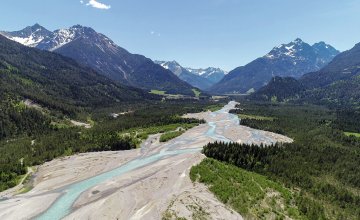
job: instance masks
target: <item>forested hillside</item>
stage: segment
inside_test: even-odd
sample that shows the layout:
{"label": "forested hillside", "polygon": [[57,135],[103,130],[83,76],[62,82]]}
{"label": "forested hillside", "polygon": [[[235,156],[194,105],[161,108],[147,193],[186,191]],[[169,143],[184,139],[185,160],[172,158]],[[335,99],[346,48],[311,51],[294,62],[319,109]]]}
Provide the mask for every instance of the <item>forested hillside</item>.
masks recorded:
{"label": "forested hillside", "polygon": [[331,110],[321,106],[265,103],[251,103],[242,101],[241,109],[231,110],[232,113],[250,116],[241,120],[241,124],[255,128],[284,134],[294,139],[294,143],[265,147],[236,144],[215,143],[205,146],[203,152],[209,157],[235,165],[244,169],[265,175],[292,188],[296,191],[300,190],[298,202],[301,206],[300,210],[311,219],[320,219],[323,215],[328,219],[358,219],[360,215],[360,198],[358,193],[360,188],[360,164],[359,155],[360,139],[354,136],[346,136],[345,132],[360,126],[358,118],[354,113],[347,110]]}
{"label": "forested hillside", "polygon": [[271,79],[271,80],[268,84],[260,89],[256,93],[252,95],[251,99],[262,100],[269,100],[282,102],[288,99],[292,98],[296,98],[296,95],[306,90],[305,89],[305,88],[300,82],[293,78],[289,77],[275,77]]}
{"label": "forested hillside", "polygon": [[0,67],[1,87],[0,85],[1,94],[9,94],[13,98],[18,97],[31,99],[39,104],[68,114],[72,114],[82,108],[88,108],[103,107],[123,102],[141,100],[151,96],[140,90],[120,85],[112,82],[89,68],[81,66],[74,61],[57,54],[27,47],[0,36]]}

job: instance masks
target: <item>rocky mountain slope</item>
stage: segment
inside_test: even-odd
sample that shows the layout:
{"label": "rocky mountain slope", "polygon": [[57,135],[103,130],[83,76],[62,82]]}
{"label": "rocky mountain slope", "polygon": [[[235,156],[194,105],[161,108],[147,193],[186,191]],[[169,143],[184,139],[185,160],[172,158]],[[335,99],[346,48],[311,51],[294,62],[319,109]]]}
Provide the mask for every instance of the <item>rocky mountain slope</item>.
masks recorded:
{"label": "rocky mountain slope", "polygon": [[339,52],[331,46],[323,42],[317,43],[311,46],[300,39],[297,39],[287,44],[283,44],[272,49],[269,53],[264,56],[259,58],[244,66],[239,67],[230,72],[218,83],[211,87],[209,91],[216,93],[249,93],[257,90],[265,85],[275,76],[300,78],[299,77],[306,73],[319,70],[331,61]]}
{"label": "rocky mountain slope", "polygon": [[144,56],[130,53],[117,45],[110,39],[104,35],[97,32],[91,28],[78,25],[73,26],[67,29],[60,29],[53,32],[49,31],[37,24],[19,31],[11,32],[2,32],[0,33],[10,39],[31,47],[35,47],[44,50],[52,51],[74,59],[80,63],[90,67],[109,78],[120,82],[123,84],[147,90],[155,89],[177,94],[193,95],[192,86],[179,79],[170,71],[163,68]]}
{"label": "rocky mountain slope", "polygon": [[[294,79],[288,80],[282,79],[283,83],[279,84],[270,83],[252,96],[258,98],[261,97],[267,97],[268,101],[272,97],[276,96],[288,99],[290,98],[301,101],[316,103],[345,106],[346,105],[359,106],[360,102],[360,44],[356,44],[353,48],[338,55],[327,65],[319,71],[308,73],[304,75],[298,80]],[[302,90],[298,89],[297,85],[301,85]],[[286,92],[281,92],[286,88],[287,88]],[[270,91],[278,91],[275,93]]]}
{"label": "rocky mountain slope", "polygon": [[213,85],[209,80],[198,75],[194,74],[190,72],[175,61],[155,61],[155,63],[156,63],[162,66],[162,67],[171,71],[182,80],[188,83],[193,86],[198,88],[202,90],[204,90],[208,88]]}
{"label": "rocky mountain slope", "polygon": [[210,81],[214,84],[218,83],[221,79],[223,79],[227,72],[219,68],[209,67],[208,68],[202,69],[186,68],[188,71],[196,75],[198,75],[209,80]]}
{"label": "rocky mountain slope", "polygon": [[0,37],[0,92],[3,99],[15,100],[19,99],[29,99],[37,103],[50,109],[55,109],[61,111],[66,114],[71,113],[80,108],[89,108],[104,107],[110,105],[116,105],[116,103],[135,102],[151,97],[148,93],[141,90],[122,85],[111,80],[99,74],[92,69],[80,65],[72,59],[53,53],[25,46],[1,36]]}

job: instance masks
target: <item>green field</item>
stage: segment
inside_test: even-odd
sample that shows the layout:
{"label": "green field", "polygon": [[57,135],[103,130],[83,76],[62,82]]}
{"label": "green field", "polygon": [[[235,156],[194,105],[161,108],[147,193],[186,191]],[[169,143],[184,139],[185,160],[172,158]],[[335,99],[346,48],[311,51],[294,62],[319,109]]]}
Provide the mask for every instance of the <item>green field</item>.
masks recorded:
{"label": "green field", "polygon": [[200,91],[196,89],[192,89],[193,93],[194,91],[195,97],[199,97],[201,93]]}
{"label": "green field", "polygon": [[214,105],[211,105],[206,108],[206,110],[213,112],[221,110],[224,106],[224,104],[218,104]]}
{"label": "green field", "polygon": [[[167,92],[166,91],[158,90],[152,90],[148,93],[152,94],[164,96],[167,99],[180,99],[187,96],[184,95],[178,94],[167,94]],[[192,91],[196,94],[194,90]]]}
{"label": "green field", "polygon": [[152,94],[161,95],[165,95],[166,91],[156,90],[151,90],[150,93]]}
{"label": "green field", "polygon": [[249,119],[258,120],[273,121],[274,119],[274,117],[270,117],[255,115],[239,114],[238,114],[241,120],[242,119]]}
{"label": "green field", "polygon": [[284,219],[286,218],[301,219],[298,208],[295,204],[294,200],[295,196],[292,191],[277,183],[270,180],[264,176],[251,172],[249,172],[235,166],[226,164],[212,159],[205,159],[198,165],[191,168],[190,175],[191,180],[200,182],[209,186],[209,190],[215,194],[223,203],[229,205],[246,219],[270,219],[276,216],[276,219]]}
{"label": "green field", "polygon": [[153,126],[145,128],[133,128],[119,133],[120,138],[123,139],[130,141],[135,146],[139,147],[142,141],[148,138],[148,136],[153,134],[164,133],[160,138],[160,142],[165,142],[182,134],[184,132],[182,131],[176,131],[179,127],[183,130],[187,130],[200,124],[198,123],[177,123],[173,124],[170,124],[157,126]]}
{"label": "green field", "polygon": [[166,142],[177,137],[181,135],[186,131],[183,130],[179,130],[181,131],[173,131],[165,133],[160,136],[160,142]]}
{"label": "green field", "polygon": [[347,136],[354,136],[360,138],[360,133],[350,132],[345,132],[343,133]]}

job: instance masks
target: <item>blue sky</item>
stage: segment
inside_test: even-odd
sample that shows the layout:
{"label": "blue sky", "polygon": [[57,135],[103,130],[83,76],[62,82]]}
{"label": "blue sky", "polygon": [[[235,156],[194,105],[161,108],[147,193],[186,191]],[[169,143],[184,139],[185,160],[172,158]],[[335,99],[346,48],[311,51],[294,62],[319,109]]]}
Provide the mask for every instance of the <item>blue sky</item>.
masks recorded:
{"label": "blue sky", "polygon": [[311,44],[320,41],[324,41],[332,45],[341,51],[349,49],[360,40],[360,0],[209,0],[90,0],[83,0],[83,4],[78,0],[1,0],[0,17],[0,30],[19,30],[26,26],[38,23],[51,30],[67,27],[77,24],[89,26],[113,39],[119,45],[134,53],[142,54],[153,59],[168,60],[177,60],[181,65],[195,68],[213,66],[229,70],[247,63],[271,50],[274,46],[291,41],[298,37]]}

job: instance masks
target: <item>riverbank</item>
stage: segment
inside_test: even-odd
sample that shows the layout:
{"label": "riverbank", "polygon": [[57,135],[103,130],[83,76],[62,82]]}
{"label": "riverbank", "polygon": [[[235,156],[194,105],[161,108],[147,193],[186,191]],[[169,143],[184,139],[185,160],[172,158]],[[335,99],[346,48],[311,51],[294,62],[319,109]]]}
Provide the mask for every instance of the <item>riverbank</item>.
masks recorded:
{"label": "riverbank", "polygon": [[21,178],[18,184],[14,187],[9,189],[2,192],[0,192],[0,200],[3,198],[12,197],[18,194],[23,192],[28,191],[27,188],[32,188],[29,186],[24,186],[30,184],[28,181],[34,173],[35,172],[34,167],[27,167],[27,173],[21,177]]}

